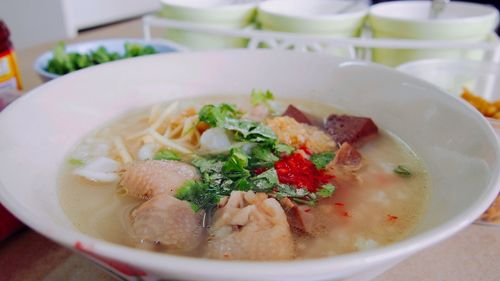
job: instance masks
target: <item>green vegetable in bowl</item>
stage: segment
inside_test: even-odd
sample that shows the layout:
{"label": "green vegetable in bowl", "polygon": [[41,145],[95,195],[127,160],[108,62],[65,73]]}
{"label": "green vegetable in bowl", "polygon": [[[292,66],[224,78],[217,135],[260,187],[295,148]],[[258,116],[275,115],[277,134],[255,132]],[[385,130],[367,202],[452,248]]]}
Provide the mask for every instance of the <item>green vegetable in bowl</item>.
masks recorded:
{"label": "green vegetable in bowl", "polygon": [[102,46],[96,50],[89,53],[76,53],[74,52],[70,53],[66,52],[66,47],[64,42],[60,42],[53,50],[53,58],[49,61],[46,69],[47,71],[55,74],[62,75],[81,69],[91,66],[126,58],[134,57],[152,54],[156,54],[156,50],[151,46],[147,45],[145,46],[140,44],[128,42],[124,44],[124,54],[122,55],[116,52],[111,52]]}

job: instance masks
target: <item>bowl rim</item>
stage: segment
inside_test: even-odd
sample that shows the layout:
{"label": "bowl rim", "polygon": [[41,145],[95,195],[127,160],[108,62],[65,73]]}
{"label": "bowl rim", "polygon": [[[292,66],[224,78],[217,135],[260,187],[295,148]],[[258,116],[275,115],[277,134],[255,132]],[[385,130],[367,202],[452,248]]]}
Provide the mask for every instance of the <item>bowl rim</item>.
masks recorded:
{"label": "bowl rim", "polygon": [[349,3],[349,1],[343,0],[335,0],[331,1],[327,0],[268,0],[260,3],[258,7],[258,16],[262,13],[268,15],[269,17],[284,18],[288,20],[304,21],[317,22],[321,22],[325,23],[349,19],[360,19],[368,15],[369,10],[369,6],[367,6],[363,9],[356,11],[349,12],[338,14],[310,15],[301,15],[291,14],[287,12],[280,12],[275,6],[281,7],[282,4],[287,5],[289,1],[299,2],[302,5],[313,5],[317,3],[321,3],[344,2]]}
{"label": "bowl rim", "polygon": [[220,11],[227,12],[243,10],[249,10],[253,9],[257,7],[257,1],[249,1],[237,4],[231,4],[229,3],[222,5],[206,6],[190,5],[182,2],[182,0],[160,0],[160,2],[163,7],[167,6],[174,9],[189,10],[199,12],[218,12]]}
{"label": "bowl rim", "polygon": [[[105,44],[108,44],[120,42],[135,42],[140,43],[144,45],[148,44],[152,45],[168,47],[177,52],[186,52],[190,50],[187,47],[169,40],[163,39],[155,39],[147,40],[143,38],[109,38],[107,39],[99,39],[86,41],[82,41],[71,43],[66,45],[66,48],[74,48],[83,45],[92,45],[101,46]],[[35,60],[32,65],[32,67],[39,76],[48,78],[52,80],[59,77],[64,76],[46,71],[45,68],[48,62],[52,57],[52,49],[41,53]]]}
{"label": "bowl rim", "polygon": [[406,1],[397,0],[399,1],[384,2],[375,4],[370,7],[369,16],[373,20],[387,20],[397,22],[402,22],[410,24],[450,25],[480,22],[492,18],[496,19],[496,25],[498,25],[499,17],[499,11],[494,6],[472,2],[456,1],[452,1],[446,5],[449,5],[480,8],[490,12],[477,16],[469,16],[460,18],[442,19],[430,19],[426,18],[418,19],[405,18],[391,15],[384,13],[384,8],[391,6],[409,6],[413,5],[426,6],[430,6],[431,2],[414,0]]}
{"label": "bowl rim", "polygon": [[448,59],[434,58],[432,59],[412,60],[399,65],[396,68],[397,70],[405,72],[410,69],[416,66],[428,66],[433,65],[437,67],[440,66],[450,65],[459,66],[467,66],[471,67],[480,68],[484,71],[485,70],[489,70],[489,72],[500,72],[500,63],[491,61],[479,61],[463,59]]}
{"label": "bowl rim", "polygon": [[[303,260],[254,262],[250,261],[225,261],[172,255],[161,253],[154,253],[112,243],[86,235],[76,230],[60,226],[51,221],[47,222],[38,221],[35,213],[12,197],[7,188],[0,183],[0,201],[10,211],[21,220],[36,231],[56,242],[70,248],[74,248],[76,242],[80,243],[97,255],[117,260],[147,270],[157,268],[162,268],[174,274],[184,274],[195,270],[201,274],[208,272],[221,276],[232,276],[255,273],[255,269],[259,268],[259,273],[276,278],[282,277],[282,272],[287,272],[305,278],[310,275],[310,271],[303,271],[304,266],[313,270],[317,274],[331,274],[331,265],[335,264],[341,268],[348,268],[362,261],[366,264],[373,265],[408,256],[417,251],[435,244],[449,237],[470,224],[485,210],[497,195],[500,188],[500,177],[492,177],[488,183],[485,191],[468,207],[446,222],[414,236],[406,238],[401,241],[370,250],[328,257]],[[337,58],[326,54],[313,54],[271,50],[225,50],[219,51],[188,53],[171,53],[159,54],[155,59],[161,56],[202,56],[206,55],[223,56],[228,53],[237,54],[242,52],[259,53],[287,53],[294,56],[303,55],[318,56],[335,64],[348,63],[373,68],[380,71],[396,71],[388,67],[365,61],[355,61]],[[71,73],[59,79],[48,82],[32,90],[15,101],[0,114],[0,125],[7,118],[10,112],[16,110],[16,105],[37,96],[47,88],[60,81],[86,75],[98,67],[110,69],[119,65],[129,64],[152,59],[150,55],[127,60],[117,61]],[[466,102],[447,94],[432,84],[418,79],[404,73],[398,73],[406,79],[441,93],[442,99],[446,99],[454,103],[458,102],[457,106],[464,107],[478,123],[482,125],[490,139],[497,139],[493,129],[480,114],[468,106]],[[494,153],[497,161],[492,169],[495,175],[500,175],[500,147],[497,141]],[[224,269],[219,271],[214,268]]]}

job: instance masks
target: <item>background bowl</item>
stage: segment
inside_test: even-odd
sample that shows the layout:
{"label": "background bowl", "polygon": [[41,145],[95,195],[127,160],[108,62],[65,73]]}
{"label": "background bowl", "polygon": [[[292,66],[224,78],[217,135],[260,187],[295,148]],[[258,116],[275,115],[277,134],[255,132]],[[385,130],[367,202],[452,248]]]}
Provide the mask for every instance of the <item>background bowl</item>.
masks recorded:
{"label": "background bowl", "polygon": [[307,34],[319,34],[336,36],[341,37],[354,37],[359,36],[363,21],[368,12],[368,6],[366,2],[358,1],[354,5],[352,1],[344,0],[269,0],[261,3],[258,8],[258,20],[261,25],[262,29],[276,31],[304,33]]}
{"label": "background bowl", "polygon": [[[431,40],[443,40],[477,42],[487,40],[498,24],[499,18],[499,11],[493,6],[483,5],[474,3],[451,1],[437,19],[429,19],[429,13],[431,1],[395,1],[373,5],[370,9],[368,20],[371,26],[374,38],[389,38]],[[373,61],[392,66],[396,66],[403,63],[414,60],[433,58],[466,59],[481,59],[484,52],[479,50],[466,51],[462,50],[438,49],[411,50],[403,49],[374,49],[372,55]]]}
{"label": "background bowl", "polygon": [[[368,12],[368,5],[366,1],[333,0],[269,0],[259,4],[257,17],[261,28],[264,30],[284,32],[290,32],[315,35],[326,35],[341,38],[356,37],[360,36],[364,20]],[[349,56],[349,51],[345,48],[331,47],[326,50],[333,54],[343,56]]]}
{"label": "background bowl", "polygon": [[427,81],[438,86],[445,91],[453,95],[459,97],[462,93],[465,86],[474,93],[490,101],[500,100],[500,64],[489,62],[485,62],[462,60],[430,59],[428,60],[421,60],[409,62],[398,66],[397,69],[411,75]]}
{"label": "background bowl", "polygon": [[[88,53],[96,50],[102,46],[111,52],[117,52],[120,54],[124,54],[124,45],[126,42],[152,46],[158,53],[165,53],[185,50],[185,48],[174,43],[161,40],[155,40],[147,41],[143,39],[125,38],[98,40],[82,42],[66,45],[66,52]],[[48,63],[53,57],[52,49],[39,56],[35,61],[33,68],[44,82],[60,77],[61,75],[56,74],[46,71]]]}
{"label": "background bowl", "polygon": [[[149,56],[109,63],[79,71],[50,82],[21,97],[0,114],[0,201],[21,220],[40,233],[61,244],[79,251],[88,257],[114,267],[116,272],[155,280],[151,275],[178,280],[240,281],[261,280],[366,280],[393,266],[405,258],[452,235],[469,224],[483,212],[498,193],[500,166],[500,148],[492,129],[481,115],[462,101],[443,92],[431,84],[387,68],[364,62],[353,62],[322,54],[254,50],[201,53],[184,53]],[[399,242],[375,249],[327,258],[281,262],[232,262],[182,257],[139,250],[110,243],[85,235],[78,231],[62,210],[58,196],[58,173],[67,154],[82,137],[97,127],[131,109],[183,97],[196,97],[206,95],[246,95],[254,88],[272,90],[278,97],[307,99],[332,104],[355,115],[370,116],[381,127],[397,135],[409,145],[422,160],[427,168],[432,185],[428,208],[421,222],[410,236]]]}
{"label": "background bowl", "polygon": [[[164,18],[181,21],[209,25],[229,29],[240,29],[251,24],[254,19],[257,5],[255,0],[242,0],[238,1],[228,0],[161,0],[162,8],[160,14]],[[194,50],[232,48],[242,48],[246,46],[248,40],[244,38],[237,38],[182,30],[173,28],[167,30],[165,34],[167,38]]]}

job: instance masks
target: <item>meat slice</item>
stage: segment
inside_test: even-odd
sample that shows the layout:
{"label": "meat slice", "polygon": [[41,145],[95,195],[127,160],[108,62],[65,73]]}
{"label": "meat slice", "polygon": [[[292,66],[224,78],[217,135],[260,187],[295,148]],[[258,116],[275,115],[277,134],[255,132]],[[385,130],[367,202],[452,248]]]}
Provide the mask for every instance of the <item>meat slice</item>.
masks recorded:
{"label": "meat slice", "polygon": [[161,194],[143,203],[137,208],[133,210],[130,216],[131,236],[138,241],[143,241],[160,244],[168,249],[188,251],[196,248],[202,239],[203,229],[201,223],[203,212],[195,213],[188,202],[177,199],[167,194]]}
{"label": "meat slice", "polygon": [[352,170],[357,170],[361,167],[362,161],[362,156],[360,152],[353,146],[349,143],[345,142],[345,144],[344,142],[336,153],[335,157],[333,160],[333,164],[348,167]]}
{"label": "meat slice", "polygon": [[361,179],[357,176],[357,171],[361,169],[363,164],[363,159],[361,154],[354,146],[349,143],[345,142],[341,146],[337,152],[334,159],[327,165],[325,169],[327,174],[334,176],[337,183],[350,185],[355,182],[359,182]]}
{"label": "meat slice", "polygon": [[311,207],[304,205],[299,205],[295,203],[289,198],[284,198],[280,200],[280,202],[284,209],[288,219],[288,221],[291,227],[292,228],[301,232],[311,234],[313,230],[313,222],[314,217],[310,211]]}
{"label": "meat slice", "polygon": [[235,259],[252,260],[279,260],[290,259],[294,257],[294,245],[289,225],[283,209],[279,203],[274,198],[268,198],[266,194],[249,192],[233,191],[230,196],[225,206],[217,210],[214,216],[213,223],[209,232],[209,238],[206,249],[205,255],[212,258],[225,259],[231,260]]}
{"label": "meat slice", "polygon": [[352,144],[360,140],[369,136],[377,134],[378,129],[372,119],[364,117],[360,117],[347,115],[339,115],[333,114],[328,117],[326,121],[325,126],[326,131],[330,134],[337,143],[342,143],[347,142]]}
{"label": "meat slice", "polygon": [[304,113],[296,107],[290,104],[282,115],[283,116],[287,116],[292,118],[296,120],[297,122],[302,123],[309,125],[312,125],[311,121],[309,119],[306,115],[305,113]]}
{"label": "meat slice", "polygon": [[198,170],[193,166],[183,162],[166,160],[148,160],[146,161],[137,161],[126,165],[121,172],[122,176],[118,185],[126,189],[128,195],[147,200],[157,195],[162,194],[174,195],[177,189],[181,187],[187,180],[197,180],[200,176]]}

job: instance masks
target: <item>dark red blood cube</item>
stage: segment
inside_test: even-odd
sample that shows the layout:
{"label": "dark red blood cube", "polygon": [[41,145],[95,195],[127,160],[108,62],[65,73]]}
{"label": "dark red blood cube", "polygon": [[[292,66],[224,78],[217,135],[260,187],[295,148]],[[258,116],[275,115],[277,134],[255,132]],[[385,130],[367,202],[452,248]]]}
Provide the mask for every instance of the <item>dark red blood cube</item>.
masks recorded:
{"label": "dark red blood cube", "polygon": [[304,123],[310,125],[312,125],[311,120],[310,122],[309,118],[306,116],[307,115],[293,105],[289,105],[285,111],[282,115],[282,116],[286,116],[290,117],[294,119],[298,122],[300,123]]}
{"label": "dark red blood cube", "polygon": [[325,125],[325,129],[339,145],[345,142],[354,143],[361,139],[378,133],[378,129],[374,122],[370,118],[353,116],[347,115],[341,115],[331,114],[327,119]]}

